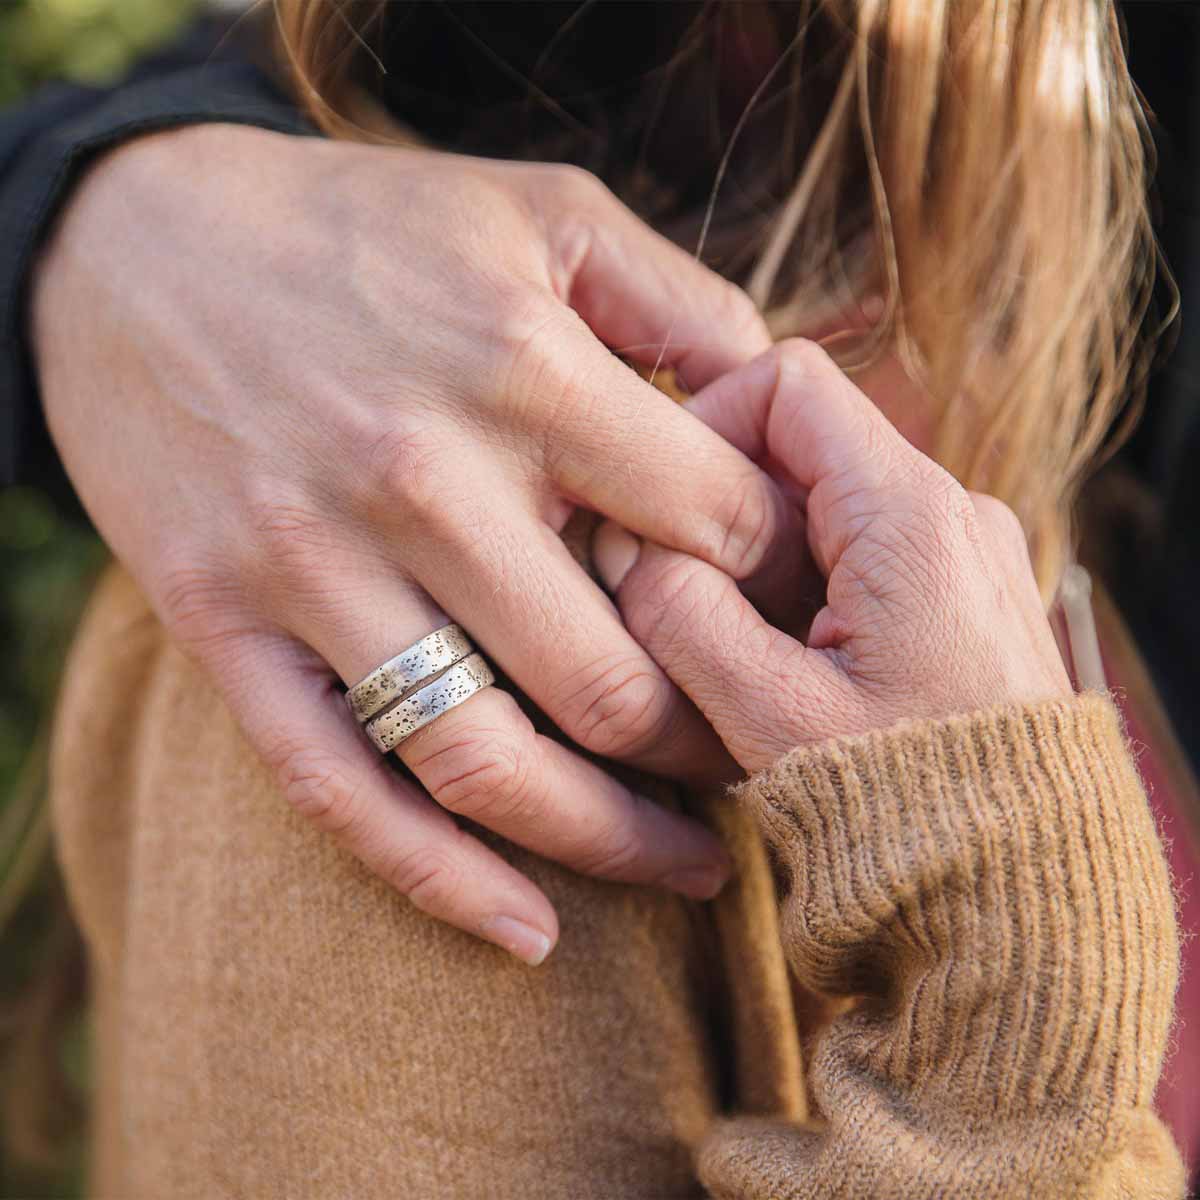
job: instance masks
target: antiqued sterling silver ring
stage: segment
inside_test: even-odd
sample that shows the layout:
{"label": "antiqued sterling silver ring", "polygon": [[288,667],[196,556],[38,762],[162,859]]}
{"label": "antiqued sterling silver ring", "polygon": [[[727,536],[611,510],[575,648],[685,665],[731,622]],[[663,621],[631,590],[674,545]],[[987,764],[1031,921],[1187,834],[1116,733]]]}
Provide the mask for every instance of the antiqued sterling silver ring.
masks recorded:
{"label": "antiqued sterling silver ring", "polygon": [[449,624],[422,638],[372,671],[346,692],[345,699],[356,719],[363,724],[424,682],[473,653],[475,648],[462,629],[457,624]]}
{"label": "antiqued sterling silver ring", "polygon": [[386,754],[406,739],[448,711],[495,682],[495,676],[481,654],[473,653],[446,670],[432,681],[366,722],[365,730],[378,749]]}

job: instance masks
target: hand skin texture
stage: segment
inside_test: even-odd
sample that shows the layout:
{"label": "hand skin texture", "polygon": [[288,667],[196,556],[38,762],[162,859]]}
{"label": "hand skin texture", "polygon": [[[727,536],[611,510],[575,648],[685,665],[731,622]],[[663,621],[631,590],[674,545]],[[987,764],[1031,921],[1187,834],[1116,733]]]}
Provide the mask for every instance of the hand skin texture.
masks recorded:
{"label": "hand skin texture", "polygon": [[492,162],[413,149],[366,147],[213,124],[148,136],[104,155],[81,183],[38,264],[31,294],[32,338],[49,427],[70,477],[101,533],[132,574],[179,645],[206,670],[291,802],[424,910],[538,963],[558,937],[554,908],[537,888],[454,822],[457,813],[573,868],[616,880],[663,883],[697,899],[715,894],[729,870],[724,848],[705,828],[631,793],[590,761],[536,732],[508,693],[490,687],[407,740],[398,751],[425,790],[388,771],[342,704],[336,677],[348,684],[451,618],[581,747],[654,772],[689,779],[729,778],[737,771],[710,727],[624,627],[612,603],[569,556],[556,533],[581,504],[734,580],[764,580],[788,561],[798,530],[792,508],[766,473],[723,437],[644,382],[614,355],[672,366],[693,390],[750,360],[771,342],[747,297],[642,225],[594,179],[572,168]]}
{"label": "hand skin texture", "polygon": [[911,445],[815,343],[792,339],[715,382],[693,398],[689,408],[756,461],[769,462],[782,485],[803,501],[810,554],[827,580],[825,606],[818,611],[803,643],[764,621],[728,574],[690,555],[637,539],[608,522],[596,532],[596,559],[632,633],[710,721],[733,757],[747,772],[768,766],[794,747],[883,728],[907,719],[937,719],[998,704],[1038,702],[1071,695],[1070,684],[1041,602],[1021,527],[1011,510],[993,497],[967,492],[943,469]]}

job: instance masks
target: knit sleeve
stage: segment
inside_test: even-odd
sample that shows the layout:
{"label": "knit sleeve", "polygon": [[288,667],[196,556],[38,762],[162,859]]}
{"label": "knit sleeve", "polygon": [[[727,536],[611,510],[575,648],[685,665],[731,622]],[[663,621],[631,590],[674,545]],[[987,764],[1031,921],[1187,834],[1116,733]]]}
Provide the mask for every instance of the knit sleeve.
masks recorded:
{"label": "knit sleeve", "polygon": [[1116,715],[1108,699],[1091,693],[1068,701],[1005,708],[799,749],[740,786],[738,800],[751,808],[782,877],[781,930],[786,956],[799,982],[814,992],[846,1000],[809,1045],[810,1088],[821,1123],[802,1126],[757,1118],[723,1120],[700,1149],[700,1175],[713,1196],[738,1200],[918,1197],[1181,1197],[1185,1187],[1182,1161],[1151,1106],[1171,1023],[1179,957],[1172,891],[1158,838]]}

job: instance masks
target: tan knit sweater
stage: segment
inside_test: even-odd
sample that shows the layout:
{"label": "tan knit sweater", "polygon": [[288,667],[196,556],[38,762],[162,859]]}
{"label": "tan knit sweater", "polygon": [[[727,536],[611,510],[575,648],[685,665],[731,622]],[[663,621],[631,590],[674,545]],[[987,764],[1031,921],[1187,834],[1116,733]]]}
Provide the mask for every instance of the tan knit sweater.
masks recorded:
{"label": "tan knit sweater", "polygon": [[62,859],[95,962],[99,1067],[94,1191],[112,1197],[510,1197],[533,1200],[693,1197],[1181,1197],[1182,1164],[1150,1106],[1171,1022],[1178,953],[1171,892],[1155,830],[1112,707],[1103,696],[985,712],[797,750],[730,796],[691,800],[724,835],[738,861],[738,878],[713,905],[695,905],[659,890],[597,883],[482,834],[545,889],[563,918],[559,949],[537,970],[422,915],[287,809],[212,690],[171,646],[128,578],[114,568],[99,589],[75,648],[61,707],[53,769]]}

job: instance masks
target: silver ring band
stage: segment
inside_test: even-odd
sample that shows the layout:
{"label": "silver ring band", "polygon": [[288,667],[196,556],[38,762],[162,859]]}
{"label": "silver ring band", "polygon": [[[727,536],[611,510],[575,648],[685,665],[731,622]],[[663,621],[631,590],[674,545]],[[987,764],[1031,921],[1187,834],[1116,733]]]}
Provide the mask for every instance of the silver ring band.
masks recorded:
{"label": "silver ring band", "polygon": [[371,672],[346,692],[345,699],[356,719],[364,724],[387,706],[424,681],[458,662],[474,652],[474,647],[462,629],[455,624],[448,624],[421,639]]}
{"label": "silver ring band", "polygon": [[473,653],[445,671],[442,675],[366,723],[365,730],[380,751],[387,754],[404,740],[446,712],[495,682],[494,673],[480,654]]}

